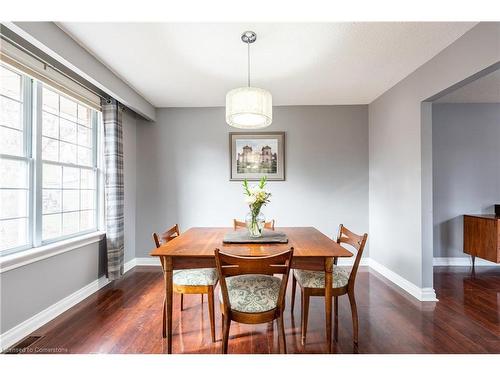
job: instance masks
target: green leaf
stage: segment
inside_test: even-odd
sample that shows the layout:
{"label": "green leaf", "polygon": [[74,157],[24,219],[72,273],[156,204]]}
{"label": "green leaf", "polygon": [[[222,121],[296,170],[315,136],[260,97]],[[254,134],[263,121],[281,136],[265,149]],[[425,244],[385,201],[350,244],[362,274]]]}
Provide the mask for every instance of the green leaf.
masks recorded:
{"label": "green leaf", "polygon": [[243,184],[244,191],[246,195],[250,196],[251,194],[249,188],[248,182],[247,179],[244,179]]}
{"label": "green leaf", "polygon": [[262,189],[265,187],[267,179],[267,176],[263,176],[260,180],[259,184],[259,188]]}

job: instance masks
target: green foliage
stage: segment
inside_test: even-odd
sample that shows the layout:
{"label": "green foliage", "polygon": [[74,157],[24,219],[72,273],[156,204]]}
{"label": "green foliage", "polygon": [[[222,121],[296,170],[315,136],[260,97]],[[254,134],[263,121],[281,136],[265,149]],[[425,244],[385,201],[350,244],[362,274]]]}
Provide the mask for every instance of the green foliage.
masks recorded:
{"label": "green foliage", "polygon": [[260,189],[264,189],[265,186],[267,181],[267,176],[264,176],[260,179],[259,186]]}
{"label": "green foliage", "polygon": [[250,190],[249,189],[249,185],[247,179],[244,179],[243,183],[244,193],[248,196],[252,195],[251,194]]}
{"label": "green foliage", "polygon": [[252,217],[258,215],[262,206],[270,202],[271,193],[265,191],[265,187],[267,182],[267,177],[265,176],[260,179],[260,180],[257,186],[252,188],[250,187],[247,179],[244,179],[242,186],[244,190],[244,194],[248,197],[246,200],[252,213]]}

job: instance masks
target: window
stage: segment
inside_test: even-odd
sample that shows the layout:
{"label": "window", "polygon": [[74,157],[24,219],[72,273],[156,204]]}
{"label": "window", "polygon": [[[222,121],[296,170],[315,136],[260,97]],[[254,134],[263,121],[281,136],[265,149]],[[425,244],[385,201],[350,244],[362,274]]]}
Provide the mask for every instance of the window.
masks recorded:
{"label": "window", "polygon": [[95,170],[96,164],[94,126],[95,112],[73,100],[59,94],[43,85],[42,93],[42,240],[44,241],[96,229],[96,175]]}
{"label": "window", "polygon": [[0,65],[0,152],[1,156],[0,163],[0,250],[22,248],[27,246],[30,241],[29,234],[29,161],[30,153],[27,140],[26,118],[25,111],[27,107],[26,98],[29,94],[25,77]]}
{"label": "window", "polygon": [[19,72],[10,66],[2,64],[0,69],[0,252],[4,254],[98,230],[98,185],[99,170],[98,161],[98,135],[97,128],[101,117],[99,112],[41,82]]}

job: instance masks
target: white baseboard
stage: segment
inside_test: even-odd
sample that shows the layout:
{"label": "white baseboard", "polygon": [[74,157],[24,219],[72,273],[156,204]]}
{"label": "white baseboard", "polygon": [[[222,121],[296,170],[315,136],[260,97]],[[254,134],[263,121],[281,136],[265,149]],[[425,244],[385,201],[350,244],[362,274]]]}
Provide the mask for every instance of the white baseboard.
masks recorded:
{"label": "white baseboard", "polygon": [[[472,267],[472,262],[471,257],[435,257],[433,260],[433,266],[467,266]],[[476,257],[475,262],[475,266],[500,266],[500,264],[495,263],[482,259]]]}
{"label": "white baseboard", "polygon": [[137,258],[133,258],[124,264],[124,274],[131,270],[132,269],[137,265]]}
{"label": "white baseboard", "polygon": [[[354,263],[355,258],[353,257],[349,258],[339,258],[337,264],[340,266],[352,266]],[[369,266],[370,264],[369,265],[370,258],[366,257],[362,258],[361,257],[360,266]]]}
{"label": "white baseboard", "polygon": [[435,292],[433,288],[421,288],[379,263],[373,259],[369,259],[370,268],[374,270],[410,294],[414,297],[421,301],[438,301]]}
{"label": "white baseboard", "polygon": [[105,275],[64,298],[28,319],[0,335],[0,350],[3,351],[7,349],[42,326],[77,304],[109,283]]}
{"label": "white baseboard", "polygon": [[140,258],[135,258],[137,267],[138,266],[162,266],[158,257],[138,257]]}

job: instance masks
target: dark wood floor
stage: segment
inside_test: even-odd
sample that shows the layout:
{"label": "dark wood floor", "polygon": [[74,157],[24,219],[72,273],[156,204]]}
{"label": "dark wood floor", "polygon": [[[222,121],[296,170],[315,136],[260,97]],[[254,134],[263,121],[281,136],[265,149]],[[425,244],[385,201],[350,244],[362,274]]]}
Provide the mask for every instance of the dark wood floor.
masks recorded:
{"label": "dark wood floor", "polygon": [[[435,288],[440,302],[420,303],[374,272],[362,268],[358,277],[356,289],[360,322],[360,338],[358,348],[353,347],[349,304],[346,297],[340,297],[339,320],[339,340],[334,346],[334,353],[500,353],[500,267],[478,267],[474,276],[467,267],[439,267],[434,270]],[[107,286],[33,333],[42,337],[30,345],[29,352],[74,353],[165,353],[165,341],[161,338],[162,276],[159,267],[137,267],[125,275],[123,279]],[[217,343],[212,343],[210,337],[207,301],[201,304],[199,295],[185,296],[185,310],[180,314],[178,295],[174,295],[173,353],[220,353],[220,318],[218,306],[216,307]],[[300,308],[297,303],[293,315],[288,308],[285,322],[288,353],[324,353],[326,349],[324,326],[324,306],[322,297],[314,297],[311,302],[307,345],[300,345]],[[229,353],[274,353],[278,351],[277,328],[267,324],[251,326],[232,323],[230,335]]]}

